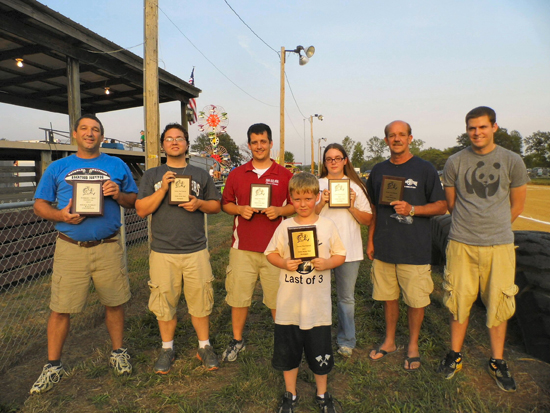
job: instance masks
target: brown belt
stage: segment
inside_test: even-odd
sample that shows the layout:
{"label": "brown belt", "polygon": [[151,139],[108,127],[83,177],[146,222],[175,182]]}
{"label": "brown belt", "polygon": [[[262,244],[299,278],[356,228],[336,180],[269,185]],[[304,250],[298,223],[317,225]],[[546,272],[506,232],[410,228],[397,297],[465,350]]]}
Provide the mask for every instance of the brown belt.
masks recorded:
{"label": "brown belt", "polygon": [[90,248],[104,243],[110,243],[119,241],[113,238],[119,234],[118,229],[116,232],[109,236],[101,240],[95,241],[88,241],[80,242],[82,241],[77,241],[69,237],[62,233],[59,233],[58,236],[61,239],[70,243],[86,248]]}

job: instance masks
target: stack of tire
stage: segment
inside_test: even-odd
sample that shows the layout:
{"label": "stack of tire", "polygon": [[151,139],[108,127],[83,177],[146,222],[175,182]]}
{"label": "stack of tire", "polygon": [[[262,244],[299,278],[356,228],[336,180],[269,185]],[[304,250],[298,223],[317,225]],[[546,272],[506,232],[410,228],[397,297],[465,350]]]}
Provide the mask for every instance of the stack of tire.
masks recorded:
{"label": "stack of tire", "polygon": [[[514,231],[516,250],[516,277],[515,282],[519,288],[519,292],[516,297],[516,317],[521,330],[527,353],[547,362],[550,362],[550,233],[535,231]],[[432,240],[432,265],[441,265],[445,263],[445,251],[451,220],[450,214],[431,218]]]}
{"label": "stack of tire", "polygon": [[520,289],[516,297],[516,316],[521,329],[527,353],[547,362],[550,362],[550,233],[535,231],[514,231],[516,250],[516,283]]}

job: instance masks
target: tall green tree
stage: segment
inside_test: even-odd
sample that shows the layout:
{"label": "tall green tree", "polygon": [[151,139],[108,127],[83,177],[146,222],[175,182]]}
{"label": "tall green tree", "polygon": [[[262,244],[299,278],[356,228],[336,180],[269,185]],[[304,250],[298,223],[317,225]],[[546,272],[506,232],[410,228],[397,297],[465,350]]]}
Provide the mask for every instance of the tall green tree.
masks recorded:
{"label": "tall green tree", "polygon": [[365,151],[363,146],[360,142],[356,142],[354,147],[353,150],[353,155],[351,159],[351,161],[354,167],[356,167],[361,168],[364,162],[364,157]]}
{"label": "tall green tree", "polygon": [[[522,146],[523,144],[521,135],[518,131],[514,130],[509,133],[507,129],[499,127],[495,133],[494,138],[495,143],[503,147],[521,155],[522,151]],[[457,142],[460,147],[463,148],[470,146],[470,141],[469,137],[467,133],[463,133],[457,137]]]}
{"label": "tall green tree", "polygon": [[285,163],[293,163],[295,160],[294,154],[293,153],[289,151],[285,151]]}
{"label": "tall green tree", "polygon": [[342,143],[342,147],[343,146],[346,152],[350,158],[352,157],[353,149],[355,142],[356,141],[352,140],[349,136],[347,136],[343,139]]}
{"label": "tall green tree", "polygon": [[425,143],[423,140],[419,139],[413,139],[410,144],[409,147],[411,153],[418,156],[422,150]]}
{"label": "tall green tree", "polygon": [[368,160],[377,159],[383,159],[385,152],[389,149],[384,139],[378,138],[377,136],[373,136],[367,141],[366,146],[366,151],[368,155]]}
{"label": "tall green tree", "polygon": [[537,131],[525,138],[525,150],[528,155],[525,160],[530,163],[529,167],[550,167],[550,132]]}
{"label": "tall green tree", "polygon": [[[229,134],[226,133],[218,135],[219,141],[218,146],[222,146],[226,149],[230,156],[233,165],[238,165],[242,162],[240,153],[238,145],[232,139]],[[210,139],[206,133],[198,135],[194,143],[190,146],[192,151],[200,152],[204,151],[207,147],[211,145]]]}
{"label": "tall green tree", "polygon": [[438,170],[442,170],[449,155],[448,155],[441,150],[436,148],[430,147],[430,148],[420,151],[418,155],[421,158],[429,162]]}

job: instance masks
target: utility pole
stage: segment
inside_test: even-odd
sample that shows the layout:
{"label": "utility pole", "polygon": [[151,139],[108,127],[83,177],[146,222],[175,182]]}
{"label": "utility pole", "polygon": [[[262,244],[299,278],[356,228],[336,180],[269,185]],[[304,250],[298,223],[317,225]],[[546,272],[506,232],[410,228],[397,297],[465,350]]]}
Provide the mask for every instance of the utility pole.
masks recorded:
{"label": "utility pole", "polygon": [[158,0],[144,0],[144,39],[145,43],[144,48],[144,110],[146,143],[145,147],[146,155],[145,164],[147,169],[160,166],[159,125],[159,98],[158,65]]}
{"label": "utility pole", "polygon": [[279,162],[280,165],[285,166],[284,158],[285,152],[284,144],[285,136],[284,123],[285,119],[284,117],[285,89],[285,73],[284,69],[286,56],[285,47],[281,47],[280,66],[280,139]]}

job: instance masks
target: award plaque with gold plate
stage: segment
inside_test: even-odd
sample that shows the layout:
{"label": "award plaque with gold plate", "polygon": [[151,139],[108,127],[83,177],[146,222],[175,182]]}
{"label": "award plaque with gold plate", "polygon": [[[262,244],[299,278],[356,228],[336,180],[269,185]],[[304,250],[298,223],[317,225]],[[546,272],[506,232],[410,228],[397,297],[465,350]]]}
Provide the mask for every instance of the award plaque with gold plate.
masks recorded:
{"label": "award plaque with gold plate", "polygon": [[169,205],[178,205],[182,203],[190,202],[191,184],[191,175],[174,175],[174,181],[170,184],[169,191]]}
{"label": "award plaque with gold plate", "polygon": [[86,217],[103,216],[104,210],[104,199],[102,186],[104,181],[93,181],[75,180],[71,182],[73,186],[73,192],[71,210],[71,214],[78,214]]}
{"label": "award plaque with gold plate", "polygon": [[316,226],[310,226],[288,227],[289,244],[291,259],[300,259],[304,261],[308,261],[318,257],[318,246]]}
{"label": "award plaque with gold plate", "polygon": [[403,196],[405,184],[405,177],[397,177],[384,175],[382,178],[382,184],[380,194],[379,204],[386,205],[390,205],[394,201],[399,201],[403,200]]}

